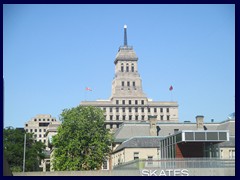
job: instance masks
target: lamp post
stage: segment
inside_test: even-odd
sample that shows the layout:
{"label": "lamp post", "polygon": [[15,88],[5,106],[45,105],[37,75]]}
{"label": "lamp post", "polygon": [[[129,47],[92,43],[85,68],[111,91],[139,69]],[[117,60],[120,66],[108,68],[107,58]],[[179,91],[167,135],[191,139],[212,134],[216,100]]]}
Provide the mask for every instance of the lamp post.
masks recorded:
{"label": "lamp post", "polygon": [[25,158],[26,144],[26,132],[24,135],[24,148],[23,161],[23,172],[25,172]]}

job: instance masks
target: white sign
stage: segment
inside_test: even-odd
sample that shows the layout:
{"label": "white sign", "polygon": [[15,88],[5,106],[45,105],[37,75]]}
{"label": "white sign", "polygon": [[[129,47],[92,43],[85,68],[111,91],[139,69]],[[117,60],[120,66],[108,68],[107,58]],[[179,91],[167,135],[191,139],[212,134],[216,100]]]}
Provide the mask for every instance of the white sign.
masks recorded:
{"label": "white sign", "polygon": [[188,170],[186,169],[161,169],[163,170],[159,169],[142,169],[141,171],[141,175],[144,176],[189,176]]}

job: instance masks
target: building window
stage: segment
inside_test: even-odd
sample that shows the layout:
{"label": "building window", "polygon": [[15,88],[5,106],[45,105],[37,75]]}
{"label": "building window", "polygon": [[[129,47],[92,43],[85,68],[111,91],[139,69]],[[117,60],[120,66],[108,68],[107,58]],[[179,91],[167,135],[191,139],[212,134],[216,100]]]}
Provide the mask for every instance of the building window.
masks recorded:
{"label": "building window", "polygon": [[130,82],[128,80],[127,84],[128,88],[130,86]]}
{"label": "building window", "polygon": [[163,120],[163,115],[160,116],[161,120]]}
{"label": "building window", "polygon": [[162,113],[163,112],[163,108],[160,108],[160,112]]}
{"label": "building window", "polygon": [[129,120],[132,120],[132,115],[129,115]]}
{"label": "building window", "polygon": [[135,120],[138,120],[138,115],[136,115],[135,118]]}
{"label": "building window", "polygon": [[106,112],[106,108],[104,106],[103,111]]}
{"label": "building window", "polygon": [[41,138],[39,141],[40,142],[42,142]]}
{"label": "building window", "polygon": [[119,112],[119,108],[117,106],[116,111],[117,112]]}
{"label": "building window", "polygon": [[178,132],[180,130],[178,129],[174,129],[174,134]]}
{"label": "building window", "polygon": [[121,64],[121,72],[125,71],[124,70],[123,64]]}
{"label": "building window", "polygon": [[54,121],[54,119],[51,120]]}
{"label": "building window", "polygon": [[158,112],[157,111],[157,108],[154,108],[154,113]]}
{"label": "building window", "polygon": [[34,119],[34,121],[37,121],[37,119]]}
{"label": "building window", "polygon": [[103,169],[107,170],[108,168],[108,161],[106,160],[104,160],[103,165]]}
{"label": "building window", "polygon": [[141,104],[144,105],[144,100],[141,100]]}
{"label": "building window", "polygon": [[129,104],[131,105],[131,100],[129,100]]}
{"label": "building window", "polygon": [[40,121],[41,121],[41,119],[37,120]]}
{"label": "building window", "polygon": [[235,150],[229,150],[229,159],[235,159]]}
{"label": "building window", "polygon": [[119,115],[116,115],[116,120],[119,120]]}
{"label": "building window", "polygon": [[131,110],[133,109],[129,108],[129,112],[133,112]]}
{"label": "building window", "polygon": [[149,165],[153,164],[153,156],[148,156],[148,165]]}
{"label": "building window", "polygon": [[39,132],[41,132],[41,129],[39,129]]}
{"label": "building window", "polygon": [[45,121],[45,119],[42,120]]}
{"label": "building window", "polygon": [[123,114],[123,120],[127,119],[126,118],[125,114],[124,116]]}
{"label": "building window", "polygon": [[116,104],[119,104],[119,100],[116,100]]}
{"label": "building window", "polygon": [[131,68],[132,72],[134,72],[134,68],[133,63]]}
{"label": "building window", "polygon": [[139,104],[138,103],[137,99],[136,101],[135,99],[135,105]]}
{"label": "building window", "polygon": [[44,140],[44,143],[46,143],[46,140]]}
{"label": "building window", "polygon": [[110,108],[110,112],[112,112],[112,108]]}
{"label": "building window", "polygon": [[110,114],[110,120],[114,119],[113,118],[112,114],[111,116]]}
{"label": "building window", "polygon": [[139,152],[134,152],[133,157],[134,160],[139,159]]}
{"label": "building window", "polygon": [[40,133],[39,135],[40,139],[42,136]]}
{"label": "building window", "polygon": [[146,119],[145,118],[144,114],[143,116],[142,114],[142,120]]}
{"label": "building window", "polygon": [[124,86],[124,81],[122,81],[122,86]]}
{"label": "building window", "polygon": [[169,108],[166,109],[167,113],[169,113]]}
{"label": "building window", "polygon": [[50,121],[48,118],[47,121]]}
{"label": "building window", "polygon": [[30,128],[30,132],[33,132],[32,128],[31,130]]}
{"label": "building window", "polygon": [[24,125],[27,127],[28,127],[28,124]]}
{"label": "building window", "polygon": [[133,80],[133,85],[135,88],[135,82]]}
{"label": "building window", "polygon": [[44,129],[44,132],[46,132],[46,129]]}
{"label": "building window", "polygon": [[124,105],[125,104],[125,100],[122,100],[122,104]]}
{"label": "building window", "polygon": [[150,113],[150,108],[148,108],[148,112]]}
{"label": "building window", "polygon": [[125,108],[122,108],[122,112],[124,113],[125,112]]}
{"label": "building window", "polygon": [[129,68],[128,63],[126,67],[126,72],[129,72]]}
{"label": "building window", "polygon": [[26,129],[26,132],[28,132],[28,129]]}
{"label": "building window", "polygon": [[138,108],[135,108],[135,112],[138,112]]}
{"label": "building window", "polygon": [[141,112],[144,112],[144,108],[141,108]]}
{"label": "building window", "polygon": [[37,129],[33,130],[36,132],[37,132]]}
{"label": "building window", "polygon": [[167,119],[168,120],[170,120],[170,116],[168,114]]}

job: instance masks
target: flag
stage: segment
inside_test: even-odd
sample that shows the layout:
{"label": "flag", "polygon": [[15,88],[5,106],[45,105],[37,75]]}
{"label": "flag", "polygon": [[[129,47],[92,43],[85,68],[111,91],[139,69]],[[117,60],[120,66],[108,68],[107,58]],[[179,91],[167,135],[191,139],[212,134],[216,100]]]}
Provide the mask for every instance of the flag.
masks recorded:
{"label": "flag", "polygon": [[171,92],[173,89],[172,84],[169,89]]}
{"label": "flag", "polygon": [[92,89],[88,87],[87,86],[85,90],[88,91],[92,91]]}

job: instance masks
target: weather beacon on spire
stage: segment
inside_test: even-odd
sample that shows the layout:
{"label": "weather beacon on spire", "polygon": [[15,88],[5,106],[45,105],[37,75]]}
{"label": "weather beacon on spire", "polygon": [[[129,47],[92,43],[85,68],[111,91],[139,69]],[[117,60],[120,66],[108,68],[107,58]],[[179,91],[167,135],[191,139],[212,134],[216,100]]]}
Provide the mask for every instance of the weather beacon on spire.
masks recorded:
{"label": "weather beacon on spire", "polygon": [[127,46],[127,25],[124,25],[124,46]]}

